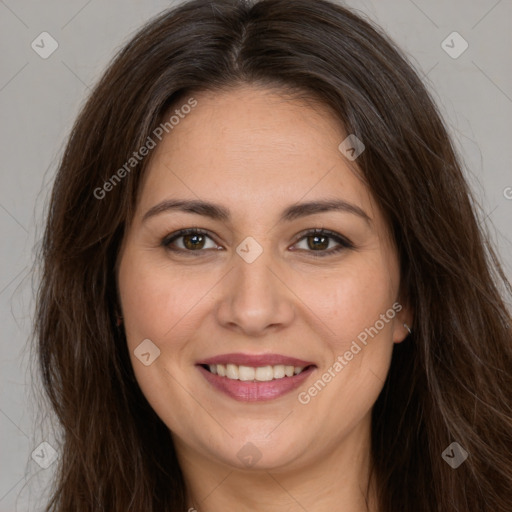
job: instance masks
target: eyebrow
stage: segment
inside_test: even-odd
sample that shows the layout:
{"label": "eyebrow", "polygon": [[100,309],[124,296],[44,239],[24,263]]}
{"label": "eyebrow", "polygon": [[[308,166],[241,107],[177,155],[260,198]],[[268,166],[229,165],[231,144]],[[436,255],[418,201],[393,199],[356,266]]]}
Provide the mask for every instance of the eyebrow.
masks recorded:
{"label": "eyebrow", "polygon": [[[162,213],[176,210],[205,216],[215,220],[227,222],[231,219],[230,211],[223,206],[212,203],[199,200],[177,200],[169,199],[161,202],[150,208],[143,216],[143,221]],[[372,225],[372,219],[359,207],[346,201],[337,199],[338,200],[319,200],[291,205],[284,210],[281,215],[280,222],[284,221],[289,222],[299,218],[318,213],[333,211],[337,211],[349,213],[356,215],[364,219],[368,224]]]}

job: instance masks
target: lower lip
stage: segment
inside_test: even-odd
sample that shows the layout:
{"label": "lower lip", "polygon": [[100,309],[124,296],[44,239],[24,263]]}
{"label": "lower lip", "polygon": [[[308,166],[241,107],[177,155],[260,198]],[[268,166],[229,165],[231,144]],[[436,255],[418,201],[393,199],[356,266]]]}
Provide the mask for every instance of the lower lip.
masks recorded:
{"label": "lower lip", "polygon": [[248,402],[266,401],[278,398],[294,390],[302,384],[316,368],[313,366],[292,377],[285,377],[271,381],[259,382],[234,380],[226,377],[222,377],[212,373],[201,366],[197,366],[208,382],[217,389],[234,399],[239,401]]}

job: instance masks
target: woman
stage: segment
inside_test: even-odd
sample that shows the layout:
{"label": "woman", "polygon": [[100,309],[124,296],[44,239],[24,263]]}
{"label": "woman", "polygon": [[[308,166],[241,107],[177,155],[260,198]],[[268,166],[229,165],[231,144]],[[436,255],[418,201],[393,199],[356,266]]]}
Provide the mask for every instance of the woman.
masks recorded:
{"label": "woman", "polygon": [[42,252],[44,271],[38,298],[36,330],[43,383],[63,430],[60,463],[48,511],[308,510],[393,511],[511,511],[512,498],[512,339],[510,315],[499,287],[512,291],[495,254],[480,230],[473,199],[440,116],[419,78],[394,45],[377,29],[348,10],[324,0],[264,0],[258,3],[196,0],[166,12],[145,26],[114,60],[88,100],[73,129],[55,181]]}

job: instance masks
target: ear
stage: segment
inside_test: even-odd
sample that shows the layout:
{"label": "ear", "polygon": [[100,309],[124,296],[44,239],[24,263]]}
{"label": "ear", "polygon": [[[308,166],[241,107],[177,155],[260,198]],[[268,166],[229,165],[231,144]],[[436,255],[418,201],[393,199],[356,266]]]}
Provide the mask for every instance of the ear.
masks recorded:
{"label": "ear", "polygon": [[414,318],[413,312],[411,307],[407,305],[403,305],[397,301],[393,306],[393,308],[397,313],[394,320],[393,333],[393,343],[400,343],[406,339],[410,334],[410,333],[406,326],[412,331],[412,326]]}

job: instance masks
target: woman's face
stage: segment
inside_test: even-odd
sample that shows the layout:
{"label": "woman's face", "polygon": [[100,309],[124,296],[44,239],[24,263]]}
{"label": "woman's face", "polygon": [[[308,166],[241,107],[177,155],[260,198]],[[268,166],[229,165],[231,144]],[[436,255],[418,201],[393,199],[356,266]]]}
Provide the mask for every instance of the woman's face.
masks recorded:
{"label": "woman's face", "polygon": [[[353,168],[355,163],[346,159],[338,147],[347,136],[329,111],[286,98],[269,90],[241,87],[228,92],[195,94],[197,105],[175,125],[156,147],[142,187],[136,214],[126,235],[120,256],[118,280],[128,346],[136,378],[149,403],[171,431],[181,458],[191,460],[194,456],[233,467],[298,468],[361,438],[367,439],[371,409],[382,388],[389,367],[393,344],[402,341],[408,333],[402,323],[411,321],[407,308],[398,301],[399,271],[397,256],[382,215]],[[201,233],[178,235],[182,229],[201,229]],[[327,207],[336,200],[339,208]]]}

